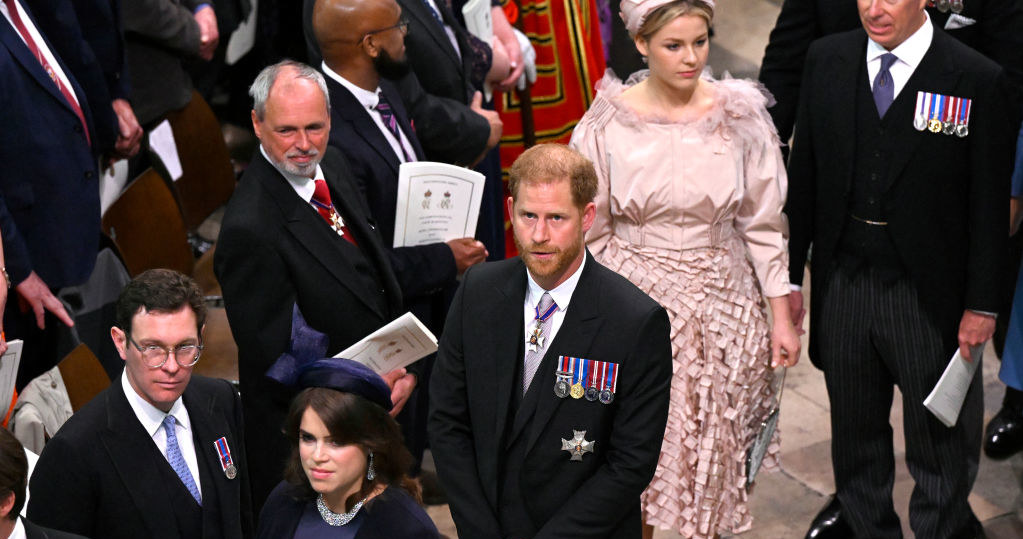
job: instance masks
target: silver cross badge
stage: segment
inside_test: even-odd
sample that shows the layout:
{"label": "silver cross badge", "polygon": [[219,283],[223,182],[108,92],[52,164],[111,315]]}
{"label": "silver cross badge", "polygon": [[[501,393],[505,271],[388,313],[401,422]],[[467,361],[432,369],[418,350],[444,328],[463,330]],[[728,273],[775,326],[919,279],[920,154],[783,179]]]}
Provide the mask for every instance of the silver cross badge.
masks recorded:
{"label": "silver cross badge", "polygon": [[585,440],[586,431],[573,430],[574,437],[570,440],[565,439],[561,439],[562,443],[562,450],[570,452],[571,456],[570,460],[575,461],[582,461],[584,453],[590,452],[594,451],[595,442]]}

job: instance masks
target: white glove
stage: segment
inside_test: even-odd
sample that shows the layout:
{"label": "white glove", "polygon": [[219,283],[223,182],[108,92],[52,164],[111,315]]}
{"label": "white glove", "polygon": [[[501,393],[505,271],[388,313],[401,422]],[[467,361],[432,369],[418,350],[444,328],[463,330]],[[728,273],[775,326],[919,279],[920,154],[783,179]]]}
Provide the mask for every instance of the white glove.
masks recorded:
{"label": "white glove", "polygon": [[522,62],[524,62],[524,71],[516,83],[516,87],[520,90],[526,90],[527,83],[531,85],[536,81],[537,74],[536,65],[536,52],[527,36],[517,29],[513,29],[522,53]]}

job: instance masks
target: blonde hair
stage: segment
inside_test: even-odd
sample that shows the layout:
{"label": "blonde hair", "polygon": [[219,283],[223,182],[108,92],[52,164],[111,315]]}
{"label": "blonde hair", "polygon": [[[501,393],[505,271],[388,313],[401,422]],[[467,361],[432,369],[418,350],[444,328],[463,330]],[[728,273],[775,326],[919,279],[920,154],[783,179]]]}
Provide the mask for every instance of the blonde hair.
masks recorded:
{"label": "blonde hair", "polygon": [[676,0],[670,3],[665,4],[651,11],[646,17],[634,36],[648,42],[662,28],[677,18],[686,15],[692,15],[702,17],[706,22],[708,27],[712,25],[714,11],[712,5],[703,0]]}

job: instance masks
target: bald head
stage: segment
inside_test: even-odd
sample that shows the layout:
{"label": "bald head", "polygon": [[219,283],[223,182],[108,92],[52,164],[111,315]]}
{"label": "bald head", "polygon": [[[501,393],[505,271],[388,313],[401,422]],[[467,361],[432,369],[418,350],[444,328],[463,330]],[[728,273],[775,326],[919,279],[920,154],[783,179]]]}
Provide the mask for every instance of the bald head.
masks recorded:
{"label": "bald head", "polygon": [[395,0],[317,0],[314,5],[313,18],[313,31],[325,59],[330,58],[331,52],[351,54],[351,49],[358,46],[361,38],[368,33],[393,24],[401,10]]}

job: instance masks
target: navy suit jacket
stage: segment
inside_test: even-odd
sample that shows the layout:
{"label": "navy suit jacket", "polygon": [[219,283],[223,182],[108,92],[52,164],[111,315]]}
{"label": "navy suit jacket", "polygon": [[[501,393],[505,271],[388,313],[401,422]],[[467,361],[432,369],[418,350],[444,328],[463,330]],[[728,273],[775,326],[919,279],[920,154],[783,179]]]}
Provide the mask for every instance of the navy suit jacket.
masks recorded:
{"label": "navy suit jacket", "polygon": [[[88,278],[94,265],[98,246],[100,209],[97,165],[80,120],[64,97],[11,25],[4,18],[0,23],[0,108],[4,116],[4,126],[0,134],[0,222],[6,266],[13,283],[18,284],[34,271],[52,288],[80,284]],[[89,125],[93,119],[84,92],[67,65],[58,58],[58,63],[68,77]],[[52,52],[56,49],[47,41]]]}
{"label": "navy suit jacket", "polygon": [[[133,411],[118,379],[69,419],[45,446],[32,476],[28,515],[35,523],[91,537],[109,539],[178,539],[182,534],[177,527],[173,504],[169,503],[171,488],[184,485],[167,485],[159,467],[170,467]],[[191,423],[204,500],[204,538],[239,539],[252,536],[252,514],[248,484],[250,471],[244,453],[241,425],[241,406],[235,389],[226,381],[193,375],[182,397]],[[215,441],[225,436],[237,469],[237,476],[230,480],[222,471]],[[210,507],[211,491],[219,503],[218,514]]]}
{"label": "navy suit jacket", "polygon": [[[353,178],[366,200],[388,253],[390,260],[407,303],[414,297],[426,295],[454,282],[457,270],[452,250],[444,243],[412,247],[392,248],[396,213],[399,161],[385,137],[363,106],[349,90],[332,78],[327,77],[331,106],[331,130],[329,144],[343,153],[351,167]],[[424,159],[423,151],[409,121],[405,108],[395,86],[387,80],[380,80],[379,87],[391,105],[400,128],[409,140],[419,161]]]}

